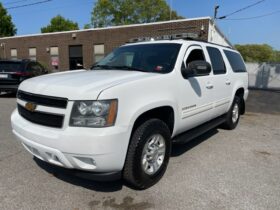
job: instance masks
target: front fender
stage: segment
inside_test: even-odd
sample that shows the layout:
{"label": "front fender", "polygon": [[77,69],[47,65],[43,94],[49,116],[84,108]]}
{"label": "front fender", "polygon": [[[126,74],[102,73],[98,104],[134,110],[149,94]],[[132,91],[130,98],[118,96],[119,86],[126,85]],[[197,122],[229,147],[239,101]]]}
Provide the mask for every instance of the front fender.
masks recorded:
{"label": "front fender", "polygon": [[[166,106],[170,106],[174,111],[174,120],[175,124],[174,126],[175,130],[179,118],[178,113],[180,113],[178,110],[178,105],[176,102],[177,92],[176,85],[174,85],[174,80],[177,78],[171,73],[169,74],[154,74],[150,77],[133,81],[123,83],[106,90],[101,93],[98,99],[102,100],[107,99],[117,98],[119,103],[118,106],[118,112],[116,121],[116,125],[121,126],[129,127],[132,129],[133,126],[138,117],[144,113],[155,108]],[[173,85],[166,85],[171,84]]]}
{"label": "front fender", "polygon": [[133,127],[134,124],[139,117],[143,114],[151,110],[162,107],[170,107],[173,109],[174,115],[174,127],[173,134],[176,129],[179,116],[178,117],[178,113],[179,113],[177,109],[178,109],[176,105],[173,101],[167,100],[163,100],[161,101],[156,101],[148,103],[143,106],[139,107],[137,108],[139,109],[135,110],[135,113],[131,116],[130,120],[129,125]]}

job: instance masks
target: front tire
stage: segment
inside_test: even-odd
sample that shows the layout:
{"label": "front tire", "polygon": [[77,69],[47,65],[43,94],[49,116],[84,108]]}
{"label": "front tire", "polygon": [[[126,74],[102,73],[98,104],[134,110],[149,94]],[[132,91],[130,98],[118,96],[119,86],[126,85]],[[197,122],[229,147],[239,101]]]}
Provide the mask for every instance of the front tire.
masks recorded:
{"label": "front tire", "polygon": [[227,114],[226,115],[226,121],[227,122],[223,123],[221,127],[225,129],[231,130],[235,129],[239,121],[240,117],[240,113],[241,109],[240,110],[241,104],[241,99],[239,97],[235,96],[231,107]]}
{"label": "front tire", "polygon": [[145,189],[153,185],[159,181],[164,174],[166,170],[168,164],[171,151],[171,136],[170,131],[167,125],[162,121],[158,119],[150,119],[141,125],[133,132],[130,143],[123,172],[123,178],[131,185],[135,188],[140,189]]}

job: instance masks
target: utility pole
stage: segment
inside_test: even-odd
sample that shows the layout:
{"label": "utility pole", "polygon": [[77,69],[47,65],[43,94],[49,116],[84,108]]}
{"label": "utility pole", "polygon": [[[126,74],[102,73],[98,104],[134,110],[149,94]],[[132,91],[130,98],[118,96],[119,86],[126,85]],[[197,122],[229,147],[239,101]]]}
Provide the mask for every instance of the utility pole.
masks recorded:
{"label": "utility pole", "polygon": [[219,5],[216,5],[214,9],[215,9],[214,12],[214,20],[218,19],[217,18],[217,15],[219,7]]}
{"label": "utility pole", "polygon": [[[219,5],[216,5],[214,8],[214,13],[213,24],[214,29],[215,27],[216,22],[219,6]],[[213,33],[213,29],[211,29],[210,36],[210,40],[212,43],[213,39],[213,35],[214,37]]]}
{"label": "utility pole", "polygon": [[170,0],[170,20],[172,20],[172,2],[173,4],[172,0]]}

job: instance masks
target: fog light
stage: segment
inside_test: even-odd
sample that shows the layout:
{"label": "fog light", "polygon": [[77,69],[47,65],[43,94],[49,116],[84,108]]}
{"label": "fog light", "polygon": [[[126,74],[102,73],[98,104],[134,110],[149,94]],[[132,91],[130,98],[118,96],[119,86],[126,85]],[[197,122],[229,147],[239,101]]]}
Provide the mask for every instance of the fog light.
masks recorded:
{"label": "fog light", "polygon": [[73,157],[74,160],[78,167],[83,168],[81,169],[92,170],[96,168],[96,162],[93,158],[89,157]]}

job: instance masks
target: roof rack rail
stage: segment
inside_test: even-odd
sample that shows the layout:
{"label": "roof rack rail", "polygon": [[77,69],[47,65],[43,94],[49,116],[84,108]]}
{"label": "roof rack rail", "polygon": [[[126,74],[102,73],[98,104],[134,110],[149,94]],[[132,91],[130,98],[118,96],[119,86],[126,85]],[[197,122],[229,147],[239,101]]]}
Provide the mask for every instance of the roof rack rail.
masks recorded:
{"label": "roof rack rail", "polygon": [[231,49],[235,49],[231,46],[227,46],[215,43],[211,42],[201,39],[188,38],[184,38],[183,40],[196,41],[210,44],[219,46]]}
{"label": "roof rack rail", "polygon": [[198,34],[194,33],[178,33],[180,34],[163,35],[155,37],[145,37],[133,38],[128,41],[131,43],[139,42],[152,41],[169,40],[184,40],[195,41],[207,43],[219,46],[225,47],[230,49],[234,49],[233,48],[232,46],[225,46],[220,44],[212,43],[214,42],[209,42],[200,38],[199,38]]}
{"label": "roof rack rail", "polygon": [[198,37],[198,34],[194,33],[180,33],[178,34],[172,34],[171,37],[173,39],[198,39],[199,35]]}
{"label": "roof rack rail", "polygon": [[197,39],[198,37],[198,35],[194,33],[180,33],[178,34],[164,35],[153,37],[143,37],[133,38],[129,40],[130,43],[139,42],[149,41],[162,40],[175,40],[188,38],[191,39]]}

